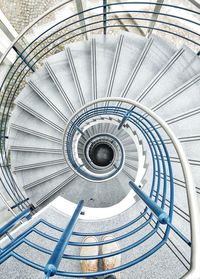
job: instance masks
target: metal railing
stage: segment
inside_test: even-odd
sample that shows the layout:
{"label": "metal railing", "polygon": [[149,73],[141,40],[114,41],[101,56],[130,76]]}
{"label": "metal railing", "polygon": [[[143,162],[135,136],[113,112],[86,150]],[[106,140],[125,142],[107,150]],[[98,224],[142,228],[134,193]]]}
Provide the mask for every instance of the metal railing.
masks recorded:
{"label": "metal railing", "polygon": [[[87,110],[93,118],[96,114],[106,115],[104,114],[117,115],[122,121],[124,116],[129,112],[129,116],[126,121],[131,125],[134,125],[145,139],[149,147],[153,165],[152,175],[153,179],[149,188],[149,196],[146,195],[130,181],[130,184],[141,198],[142,197],[146,204],[141,212],[136,218],[121,226],[107,231],[94,233],[90,232],[86,233],[72,231],[72,226],[68,227],[64,230],[44,220],[40,220],[34,224],[20,235],[13,239],[0,253],[0,263],[3,263],[8,257],[12,256],[38,270],[45,271],[47,277],[55,274],[68,277],[82,277],[101,276],[117,272],[130,267],[142,261],[150,256],[166,244],[169,239],[171,228],[178,236],[183,245],[191,246],[191,269],[186,278],[190,278],[190,274],[196,278],[199,273],[198,261],[199,257],[199,244],[197,240],[199,231],[198,215],[198,211],[195,190],[191,177],[189,165],[180,144],[166,123],[150,110],[137,102],[120,98],[104,98],[90,103],[77,112],[77,116],[82,115],[82,111]],[[191,234],[191,239],[186,236],[184,232],[184,226],[178,228],[173,219],[174,201],[174,182],[170,156],[159,132],[154,128],[155,124],[150,123],[153,120],[160,124],[163,130],[172,142],[177,152],[185,179],[188,198],[190,216]],[[61,259],[79,260],[98,259],[112,256],[130,251],[135,247],[147,244],[161,228],[163,232],[163,236],[150,248],[144,253],[140,255],[135,259],[109,270],[92,273],[81,273],[57,270]],[[146,230],[151,223],[152,227],[151,230],[142,237],[133,242],[129,245],[112,253],[94,256],[89,256],[85,257],[81,256],[65,254],[64,251],[66,244],[74,246],[89,246],[102,245],[125,239],[137,235]],[[47,264],[46,268],[17,254],[14,249],[23,243],[25,243],[43,253],[51,255],[50,266]],[[135,228],[116,237],[112,240],[92,243],[84,243],[80,241],[69,241],[69,235],[80,236],[100,236],[123,231],[124,229],[131,228],[132,224]],[[34,232],[47,239],[57,242],[55,250],[51,251],[25,238],[33,232]],[[62,232],[68,238],[67,242],[63,241],[63,236],[59,239],[41,231],[37,226],[41,222],[49,227]],[[150,119],[144,118],[141,113],[147,113]],[[113,103],[118,104],[120,102],[121,106],[114,106]],[[130,106],[134,108],[130,114]],[[56,256],[60,250],[59,259]],[[187,257],[190,263],[190,253]],[[77,220],[79,213],[76,217],[73,223]],[[184,225],[188,224],[182,219]],[[107,102],[108,106],[102,106]],[[166,200],[168,200],[168,206],[166,206]],[[166,155],[167,161],[163,160]],[[138,221],[144,220],[142,224]],[[158,219],[153,216],[158,215]],[[153,220],[156,225],[152,225]],[[108,105],[112,102],[112,106]],[[78,212],[82,209],[82,205]],[[164,228],[162,224],[166,224]],[[161,195],[161,200],[158,199]],[[156,170],[158,174],[156,177]]]}
{"label": "metal railing", "polygon": [[[101,33],[105,34],[111,31],[117,32],[119,28],[124,27],[135,29],[140,28],[161,34],[166,34],[175,38],[179,38],[181,42],[189,43],[195,49],[200,47],[200,34],[193,30],[200,25],[197,20],[191,19],[190,15],[200,15],[198,11],[158,2],[143,2],[146,9],[138,11],[137,7],[141,2],[133,1],[123,1],[115,3],[111,3],[104,1],[102,5],[94,6],[71,15],[54,24],[34,38],[22,51],[18,51],[18,56],[1,84],[1,98],[0,102],[1,110],[1,142],[0,140],[2,182],[7,194],[21,211],[30,205],[23,193],[15,181],[10,168],[9,150],[7,149],[8,135],[8,124],[14,101],[24,84],[26,77],[40,66],[40,61],[55,52],[60,51],[60,47],[76,39],[82,39],[84,34]],[[91,109],[91,113],[101,112],[103,114],[113,113],[125,121],[129,121],[136,126],[146,140],[152,157],[153,170],[150,197],[154,196],[157,204],[161,198],[161,207],[167,209],[171,221],[174,207],[173,198],[173,184],[174,180],[171,172],[170,159],[165,145],[161,137],[159,137],[151,123],[140,114],[128,107],[113,106],[102,107]],[[188,200],[191,231],[191,261],[188,256],[188,261],[191,265],[187,278],[198,278],[200,272],[198,263],[200,256],[200,247],[198,239],[200,232],[196,197],[189,166],[181,146],[174,135],[165,123],[151,111],[136,102],[122,99],[108,99],[112,102],[125,102],[130,106],[134,106],[146,113],[160,124],[175,148],[183,170],[183,180],[185,181]],[[18,255],[13,249],[24,242],[37,250],[51,255],[52,251],[33,243],[25,238],[29,234],[33,231],[57,242],[59,240],[39,231],[36,227],[40,222],[58,231],[62,231],[62,229],[48,223],[44,220],[40,220],[10,243],[0,254],[1,263],[11,256],[43,272],[44,267]],[[112,242],[134,235],[153,222],[154,218],[146,206],[143,212],[135,219],[115,229],[96,233],[87,233],[75,232],[71,233],[76,236],[93,235],[104,235],[122,230],[136,224],[141,218],[146,218],[145,222],[127,233],[115,238]],[[72,1],[65,1],[48,11],[26,28],[13,42],[1,59],[0,64],[4,61],[11,50],[16,48],[17,43],[22,43],[27,34],[41,21],[61,8],[68,7],[76,2]],[[167,225],[161,240],[155,247],[136,259],[113,270],[93,274],[99,276],[122,270],[140,262],[160,248],[169,240],[170,227]],[[156,220],[149,234],[128,246],[108,255],[98,255],[98,259],[116,255],[128,251],[146,241],[155,234],[159,232],[160,222]],[[56,271],[57,275],[72,277],[91,277],[91,274],[85,274]],[[175,11],[183,11],[188,13],[188,18],[164,12],[163,8],[169,8]],[[64,254],[63,258],[78,260],[92,258]],[[125,12],[131,14],[133,19],[139,23],[127,23],[128,18]],[[183,23],[193,25],[194,29],[178,24],[173,20],[178,20]],[[119,8],[121,4],[130,6],[125,10],[114,10],[115,6]],[[69,245],[82,246],[81,242],[69,243]],[[162,5],[162,11],[157,12],[155,8]],[[170,183],[170,195],[165,191]],[[105,104],[109,100],[105,99],[98,102]],[[97,103],[93,102],[83,108],[87,108]],[[103,242],[99,242],[94,245],[103,245]],[[158,15],[165,19],[154,18]],[[95,12],[102,8],[102,12]],[[163,188],[161,193],[161,183]],[[182,31],[186,32],[184,36]]]}

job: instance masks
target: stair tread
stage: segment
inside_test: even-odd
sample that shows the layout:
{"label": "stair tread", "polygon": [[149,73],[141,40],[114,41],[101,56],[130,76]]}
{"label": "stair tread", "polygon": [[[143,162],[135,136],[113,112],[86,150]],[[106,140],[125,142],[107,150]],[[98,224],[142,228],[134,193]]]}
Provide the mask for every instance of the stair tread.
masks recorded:
{"label": "stair tread", "polygon": [[50,75],[61,94],[63,96],[67,96],[72,105],[72,108],[74,111],[80,108],[81,104],[80,105],[80,101],[76,92],[76,89],[72,75],[69,65],[69,63],[66,56],[65,51],[63,51],[47,59],[46,63],[50,65],[50,70],[47,66],[49,65],[45,65]]}
{"label": "stair tread", "polygon": [[[144,53],[139,57],[134,69],[133,74],[133,79],[129,87],[128,91],[122,92],[123,96],[131,99],[135,99],[139,97],[141,93],[147,85],[164,66],[174,54],[175,50],[172,48],[164,41],[158,37],[154,36],[151,36],[151,40],[149,41]],[[126,93],[126,96],[123,95]]]}
{"label": "stair tread", "polygon": [[[49,101],[49,104],[52,108],[54,110],[59,112],[61,116],[65,117],[65,120],[69,119],[71,115],[71,113],[65,102],[63,102],[63,99],[58,90],[56,86],[52,80],[44,66],[37,71],[37,72],[33,74],[29,80],[29,84],[35,92],[40,95],[42,99],[48,103]],[[39,89],[39,93],[37,93],[38,88]]]}
{"label": "stair tread", "polygon": [[94,41],[94,51],[96,51],[91,54],[95,56],[95,65],[94,65],[96,73],[95,78],[96,76],[95,83],[96,81],[97,90],[97,94],[96,98],[102,98],[106,96],[107,87],[109,82],[109,77],[112,66],[113,61],[117,44],[118,40],[119,40],[119,36],[114,36],[108,37],[100,35],[99,36],[95,36]]}
{"label": "stair tread", "polygon": [[48,136],[52,136],[52,135],[57,138],[62,139],[62,137],[61,133],[41,120],[35,117],[26,111],[17,106],[15,106],[15,108],[12,114],[11,118],[10,123],[15,125],[19,125],[23,127],[28,129],[32,129],[35,131],[40,133],[41,132],[47,134]]}
{"label": "stair tread", "polygon": [[152,106],[165,96],[192,78],[196,75],[200,73],[200,58],[193,51],[188,48],[184,46],[183,48],[183,52],[175,61],[169,68],[166,72],[161,73],[162,69],[160,73],[161,77],[156,81],[157,76],[153,79],[143,92],[147,94],[141,102],[145,105]]}
{"label": "stair tread", "polygon": [[[69,172],[60,175],[52,179],[42,183],[42,185],[39,185],[35,187],[28,189],[27,192],[28,194],[31,198],[32,203],[36,205],[39,205],[45,201],[44,198],[45,197],[52,191],[57,187],[62,186],[64,192],[68,192],[68,186],[66,181],[73,175],[72,171],[67,171]],[[54,195],[54,199],[55,197],[57,195]],[[50,197],[46,198],[49,199],[49,198]],[[39,192],[38,190],[39,188]]]}
{"label": "stair tread", "polygon": [[[28,112],[34,116],[42,120],[44,118],[43,122],[48,121],[49,121],[57,126],[58,128],[63,129],[65,128],[65,124],[63,120],[61,120],[55,112],[29,87],[25,87],[23,91],[23,92],[27,92],[24,95],[22,100],[17,100],[17,105],[21,107]],[[31,122],[30,125],[31,127]]]}
{"label": "stair tread", "polygon": [[92,101],[92,82],[91,61],[91,42],[89,41],[82,41],[73,44],[69,47],[73,58],[73,60],[76,70],[80,84],[83,95],[85,102],[86,103],[90,101]]}
{"label": "stair tread", "polygon": [[[129,77],[133,68],[137,61],[144,47],[147,40],[146,38],[137,35],[133,33],[126,32],[122,32],[121,34],[122,38],[121,46],[119,47],[118,52],[119,53],[115,53],[116,63],[115,68],[116,66],[115,72],[114,69],[114,64],[113,67],[113,76],[114,76],[113,81],[111,79],[112,77],[110,77],[111,85],[110,83],[109,93],[107,90],[107,95],[115,97],[119,97],[120,96]],[[119,57],[117,61],[117,59],[118,55]]]}

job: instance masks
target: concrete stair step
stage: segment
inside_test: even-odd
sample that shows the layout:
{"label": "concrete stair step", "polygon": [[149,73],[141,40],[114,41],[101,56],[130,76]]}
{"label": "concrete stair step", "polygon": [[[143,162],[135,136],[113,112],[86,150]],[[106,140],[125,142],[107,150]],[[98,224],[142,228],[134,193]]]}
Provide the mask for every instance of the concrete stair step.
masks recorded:
{"label": "concrete stair step", "polygon": [[48,181],[41,183],[43,184],[33,188],[31,188],[27,190],[27,193],[31,198],[32,203],[38,206],[45,202],[46,201],[51,197],[54,196],[55,199],[55,194],[62,189],[64,190],[62,191],[68,192],[68,185],[76,176],[71,171],[67,171],[69,172],[60,175]]}
{"label": "concrete stair step", "polygon": [[[35,160],[36,162],[34,163],[24,164],[24,161],[20,163],[19,161],[17,166],[17,164],[16,164],[13,169],[14,173],[15,172],[23,170],[26,170],[38,168],[48,166],[52,164],[52,165],[56,165],[61,163],[61,164],[65,162],[65,161],[62,156],[58,155],[54,155],[54,159],[55,157],[59,158],[57,159],[52,160],[52,154],[40,154],[33,153],[36,160]],[[48,160],[44,161],[47,156],[48,155],[49,158],[46,158],[51,160]],[[27,154],[30,159],[30,154],[27,153]],[[38,156],[41,159],[39,160],[38,161]],[[32,163],[32,159],[31,157],[31,161]],[[25,153],[24,155],[26,155]],[[43,158],[43,162],[42,160]]]}
{"label": "concrete stair step", "polygon": [[92,77],[93,95],[93,99],[101,98],[106,97],[106,92],[108,87],[110,75],[113,63],[113,60],[115,56],[115,52],[119,41],[119,36],[105,36],[99,35],[92,38],[91,54],[92,68]]}
{"label": "concrete stair step", "polygon": [[49,136],[48,134],[41,132],[36,131],[32,129],[24,127],[20,125],[15,124],[11,124],[10,126],[11,130],[9,137],[14,137],[12,136],[18,132],[15,131],[20,131],[23,135],[24,133],[32,136],[35,137],[41,138],[46,140],[51,141],[58,144],[62,144],[62,140],[59,138],[53,136]]}
{"label": "concrete stair step", "polygon": [[152,36],[145,46],[140,56],[139,56],[134,68],[131,73],[129,79],[122,92],[121,96],[132,99],[137,99],[141,93],[144,89],[166,64],[169,60],[174,54],[175,50],[164,41],[158,37]]}
{"label": "concrete stair step", "polygon": [[62,132],[65,126],[65,124],[49,106],[37,95],[30,89],[27,87],[25,87],[27,94],[26,98],[24,97],[23,101],[17,100],[17,105],[29,113],[33,116],[39,119],[54,128]]}
{"label": "concrete stair step", "polygon": [[[10,126],[15,125],[22,127],[27,130],[33,130],[37,133],[44,133],[49,137],[55,137],[61,140],[62,140],[62,135],[60,131],[55,129],[56,128],[52,127],[48,124],[38,118],[35,117],[27,111],[17,106],[16,106],[12,114],[12,117],[10,121]],[[9,142],[11,145],[10,141]]]}
{"label": "concrete stair step", "polygon": [[133,68],[142,52],[148,39],[144,38],[133,33],[126,32],[122,32],[122,33],[118,42],[113,61],[112,69],[111,70],[109,84],[107,90],[106,96],[109,97],[111,96],[116,97],[114,96],[119,97],[121,94],[128,79],[129,78]]}
{"label": "concrete stair step", "polygon": [[69,56],[70,54],[72,61],[73,65],[71,64],[70,63],[71,67],[72,73],[74,72],[73,79],[74,77],[74,82],[76,85],[78,95],[80,95],[80,101],[82,98],[82,104],[84,104],[88,102],[93,100],[92,89],[92,78],[91,57],[91,41],[83,41],[72,44],[69,48],[66,48],[66,54],[68,58],[68,61],[70,61]]}
{"label": "concrete stair step", "polygon": [[12,148],[12,146],[17,146],[26,147],[26,148],[30,146],[32,147],[36,147],[41,148],[41,147],[45,148],[54,149],[58,149],[62,150],[62,144],[59,139],[59,142],[55,142],[55,141],[54,137],[52,137],[54,141],[48,139],[48,135],[47,138],[45,138],[43,137],[47,135],[42,134],[43,138],[36,135],[24,132],[20,130],[12,129],[11,128],[9,135],[12,141],[11,150]]}
{"label": "concrete stair step", "polygon": [[[66,170],[69,171],[69,167],[66,164],[66,163],[60,160],[54,160],[52,158],[52,165],[47,163],[46,164],[42,162],[43,163],[34,164],[34,165],[38,166],[33,168],[31,165],[29,169],[28,168],[29,164],[25,165],[28,167],[18,170],[17,177],[17,181],[20,186],[24,189],[26,185],[34,184],[36,182],[34,181],[39,182],[35,184],[36,186],[42,183],[38,183],[43,179],[46,181],[48,177],[55,173],[59,172],[64,169],[68,169]],[[29,187],[26,188],[31,188],[31,186]],[[41,187],[43,186],[41,185],[40,185]],[[44,161],[47,162],[49,161]]]}
{"label": "concrete stair step", "polygon": [[54,111],[66,124],[71,116],[71,112],[65,102],[63,102],[63,98],[58,90],[50,76],[45,67],[43,67],[33,75],[31,77],[29,81],[28,82],[29,86],[33,89],[36,94],[41,97],[41,99]]}
{"label": "concrete stair step", "polygon": [[65,165],[64,168],[60,169],[62,170],[57,170],[52,173],[47,175],[48,176],[44,176],[43,178],[36,180],[34,180],[34,181],[23,186],[24,189],[26,190],[36,186],[44,182],[44,181],[48,181],[53,178],[58,176],[69,171],[69,167],[68,169]]}
{"label": "concrete stair step", "polygon": [[81,104],[78,96],[76,92],[76,88],[74,82],[71,70],[66,56],[65,51],[64,51],[48,58],[45,64],[46,68],[60,93],[62,96],[65,102],[68,106],[72,113],[74,112],[81,107]]}
{"label": "concrete stair step", "polygon": [[174,58],[170,60],[152,80],[143,91],[137,100],[150,107],[157,103],[161,99],[168,95],[170,91],[171,92],[181,86],[195,76],[200,73],[200,58],[192,50],[185,46],[183,46],[177,53]]}
{"label": "concrete stair step", "polygon": [[[198,106],[199,98],[200,74],[199,76],[199,74],[194,77],[190,79],[190,81],[185,83],[176,90],[174,91],[168,96],[163,100],[161,101],[160,106],[158,105],[154,110],[158,115],[164,119],[168,119],[169,118],[174,117],[180,114],[185,113],[189,110],[190,110]],[[190,98],[187,97],[190,96]]]}

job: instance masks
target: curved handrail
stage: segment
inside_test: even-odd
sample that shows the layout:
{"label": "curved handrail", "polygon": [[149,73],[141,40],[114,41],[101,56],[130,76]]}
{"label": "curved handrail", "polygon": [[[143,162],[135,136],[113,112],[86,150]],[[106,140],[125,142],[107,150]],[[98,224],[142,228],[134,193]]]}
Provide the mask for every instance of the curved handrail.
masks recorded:
{"label": "curved handrail", "polygon": [[130,105],[130,107],[136,107],[140,109],[152,117],[162,128],[171,140],[180,160],[186,185],[186,187],[190,217],[191,239],[192,243],[191,248],[191,267],[190,271],[185,278],[198,278],[200,271],[199,261],[200,257],[200,244],[199,240],[200,230],[199,213],[199,209],[197,200],[195,187],[193,181],[192,175],[190,170],[190,166],[187,159],[182,146],[172,130],[170,128],[158,115],[145,106],[133,100],[116,97],[114,98],[110,97],[108,98],[103,98],[93,101],[92,101],[85,105],[75,113],[72,115],[71,119],[73,119],[78,115],[84,110],[87,110],[87,108],[99,103],[114,102],[124,103]]}
{"label": "curved handrail", "polygon": [[49,9],[37,18],[26,27],[16,38],[7,49],[6,51],[0,59],[0,64],[4,61],[6,57],[15,44],[23,37],[25,33],[31,29],[35,24],[48,15],[52,12],[63,6],[69,3],[74,1],[72,0],[66,0],[68,1],[63,1],[63,2],[56,5],[52,8]]}
{"label": "curved handrail", "polygon": [[3,226],[0,229],[0,237],[1,237],[5,234],[11,229],[24,218],[30,219],[31,215],[30,214],[30,209],[27,208],[16,216]]}
{"label": "curved handrail", "polygon": [[[60,3],[49,9],[32,22],[23,30],[11,44],[7,49],[6,51],[0,59],[0,64],[4,61],[6,57],[15,44],[22,38],[27,31],[28,31],[38,22],[54,11],[67,4],[73,2],[73,0],[67,0],[69,1],[64,1],[61,3]],[[123,1],[124,2],[116,3],[108,3],[105,5],[99,5],[93,8],[83,10],[83,11],[76,14],[74,15],[77,16],[84,13],[85,13],[94,9],[97,9],[105,7],[109,7],[117,5],[122,5],[120,4],[127,5],[125,4],[129,5],[131,4],[135,5],[139,4],[150,5],[155,5],[160,6],[169,7],[182,10],[193,13],[194,13],[198,15],[200,14],[196,11],[186,8],[179,6],[169,4],[154,2],[140,2],[134,1],[129,2]],[[159,14],[161,13],[151,12],[151,14]],[[188,20],[185,18],[177,17],[184,20]],[[106,14],[112,13],[107,11]],[[174,15],[171,16],[175,17]],[[80,27],[83,28],[84,26]]]}

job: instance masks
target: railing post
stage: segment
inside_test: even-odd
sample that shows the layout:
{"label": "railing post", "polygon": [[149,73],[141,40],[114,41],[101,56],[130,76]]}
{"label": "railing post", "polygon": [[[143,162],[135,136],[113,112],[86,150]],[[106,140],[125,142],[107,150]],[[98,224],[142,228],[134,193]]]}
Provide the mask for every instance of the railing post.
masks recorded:
{"label": "railing post", "polygon": [[195,0],[187,0],[190,2],[199,9],[200,9],[200,3]]}
{"label": "railing post", "polygon": [[67,225],[52,254],[46,266],[45,267],[44,272],[46,276],[47,279],[50,277],[55,275],[57,271],[57,269],[59,265],[66,247],[67,246],[72,233],[75,225],[79,216],[79,215],[81,212],[84,202],[82,199],[78,204],[69,223]]}
{"label": "railing post", "polygon": [[83,135],[84,137],[84,133],[76,124],[75,127],[79,133]]}
{"label": "railing post", "polygon": [[5,136],[0,135],[0,139],[8,139],[8,136],[4,135]]}
{"label": "railing post", "polygon": [[122,119],[122,120],[119,125],[118,128],[119,131],[125,123],[127,121],[130,116],[132,112],[133,108],[132,108],[128,110]]}
{"label": "railing post", "polygon": [[107,0],[103,0],[103,21],[104,35],[106,35],[107,31]]}
{"label": "railing post", "polygon": [[7,200],[2,193],[0,193],[0,197],[3,202],[8,209],[13,215],[13,216],[17,216],[17,215],[9,205],[8,201]]}
{"label": "railing post", "polygon": [[84,10],[83,7],[83,5],[82,0],[75,0],[77,12],[79,14],[78,17],[79,17],[80,23],[82,27],[82,29],[85,35],[86,40],[87,38],[87,33],[86,24],[85,22],[83,10]]}
{"label": "railing post", "polygon": [[18,54],[18,55],[28,67],[32,72],[35,72],[35,70],[26,59],[23,55],[17,48],[16,46],[13,46],[14,51]]}
{"label": "railing post", "polygon": [[155,6],[153,13],[152,11],[152,15],[151,19],[147,33],[148,38],[152,33],[154,28],[159,15],[160,11],[162,7],[162,5],[164,2],[164,0],[157,0],[158,6],[156,3]]}
{"label": "railing post", "polygon": [[13,209],[26,202],[29,201],[29,198],[27,198],[25,199],[20,201],[14,205],[9,208]]}

